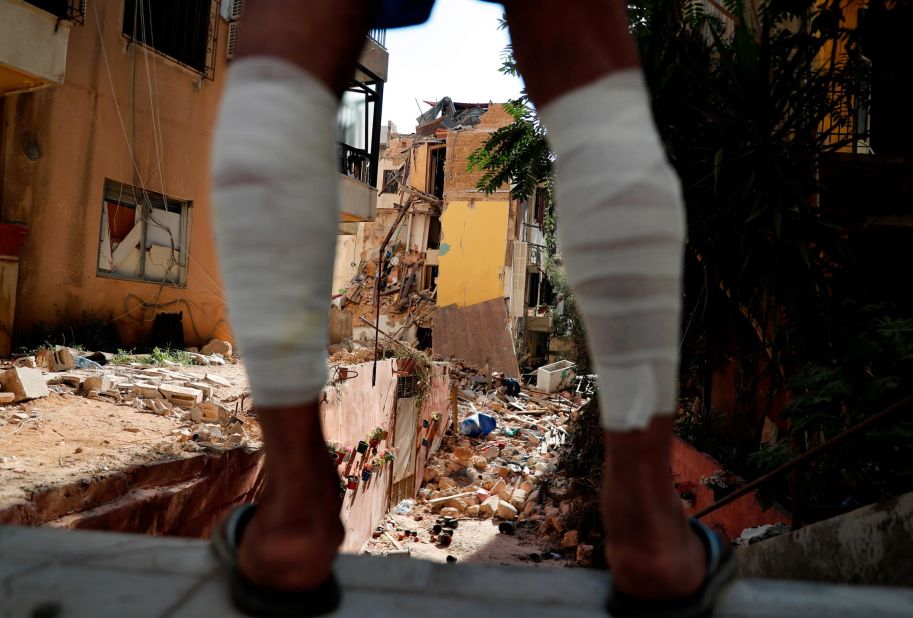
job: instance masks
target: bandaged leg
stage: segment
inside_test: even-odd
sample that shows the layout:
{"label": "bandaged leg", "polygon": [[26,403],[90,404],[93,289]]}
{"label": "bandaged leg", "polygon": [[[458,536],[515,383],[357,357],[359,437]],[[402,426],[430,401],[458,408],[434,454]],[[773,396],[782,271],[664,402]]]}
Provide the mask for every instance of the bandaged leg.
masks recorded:
{"label": "bandaged leg", "polygon": [[326,87],[296,65],[271,57],[247,57],[234,61],[222,101],[213,147],[213,213],[230,319],[249,375],[254,397],[259,406],[282,407],[315,401],[327,378],[326,354],[329,294],[331,290],[334,252],[338,222],[338,184],[335,161],[337,99]]}
{"label": "bandaged leg", "polygon": [[675,411],[679,342],[680,291],[685,220],[678,179],[667,161],[652,120],[648,95],[638,68],[612,74],[554,100],[540,110],[556,160],[556,198],[560,219],[560,248],[571,284],[588,333],[591,355],[598,375],[603,426],[610,430],[644,429],[657,414],[670,414]]}

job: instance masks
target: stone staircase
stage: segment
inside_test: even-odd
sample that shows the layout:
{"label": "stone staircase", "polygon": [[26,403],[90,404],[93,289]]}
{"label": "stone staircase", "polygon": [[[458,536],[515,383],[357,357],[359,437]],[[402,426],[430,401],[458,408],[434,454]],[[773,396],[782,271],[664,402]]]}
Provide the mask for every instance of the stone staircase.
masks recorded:
{"label": "stone staircase", "polygon": [[[211,557],[205,540],[6,526],[0,529],[0,615],[13,618],[46,616],[125,617],[185,617],[240,616],[229,604],[222,570]],[[596,618],[602,616],[608,578],[607,573],[581,569],[541,569],[439,564],[405,558],[384,558],[342,555],[335,566],[346,596],[337,616],[406,618],[422,616],[480,618]],[[865,587],[773,580],[739,579],[723,594],[716,616],[720,618],[851,618],[913,617],[913,590],[907,588]]]}

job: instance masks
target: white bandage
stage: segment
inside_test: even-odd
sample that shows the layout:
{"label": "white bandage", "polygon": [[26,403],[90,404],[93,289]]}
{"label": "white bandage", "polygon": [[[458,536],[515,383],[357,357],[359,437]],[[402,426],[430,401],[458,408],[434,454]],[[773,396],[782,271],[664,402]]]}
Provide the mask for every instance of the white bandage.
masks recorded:
{"label": "white bandage", "polygon": [[315,401],[327,378],[326,352],[329,301],[338,219],[338,183],[335,162],[337,98],[320,82],[293,64],[276,58],[252,57],[234,61],[223,97],[213,147],[213,207],[216,233],[232,328],[244,358],[255,400],[262,406],[287,406]]}
{"label": "white bandage", "polygon": [[613,430],[644,429],[655,416],[675,412],[681,301],[681,284],[685,220],[678,178],[667,161],[651,116],[649,97],[639,69],[615,73],[565,95],[540,110],[556,160],[556,202],[559,214],[560,246],[569,279],[588,332],[591,354],[599,380],[603,427]]}

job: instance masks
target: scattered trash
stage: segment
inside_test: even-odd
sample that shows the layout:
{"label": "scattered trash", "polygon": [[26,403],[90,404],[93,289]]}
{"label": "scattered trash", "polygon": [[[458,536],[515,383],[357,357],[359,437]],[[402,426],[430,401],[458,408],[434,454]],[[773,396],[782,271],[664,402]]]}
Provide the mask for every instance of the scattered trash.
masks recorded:
{"label": "scattered trash", "polygon": [[497,422],[494,417],[486,414],[477,412],[462,420],[461,425],[461,433],[469,437],[487,437],[497,426]]}
{"label": "scattered trash", "polygon": [[394,508],[394,512],[397,514],[403,515],[411,513],[415,505],[415,501],[411,499],[404,499]]}

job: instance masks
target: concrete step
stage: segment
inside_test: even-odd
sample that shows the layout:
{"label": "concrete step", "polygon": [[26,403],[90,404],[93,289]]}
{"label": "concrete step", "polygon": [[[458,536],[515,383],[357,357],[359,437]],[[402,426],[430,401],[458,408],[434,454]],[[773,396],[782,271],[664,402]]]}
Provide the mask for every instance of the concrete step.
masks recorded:
{"label": "concrete step", "polygon": [[[0,615],[15,617],[43,616],[182,617],[240,616],[229,604],[222,570],[210,555],[206,541],[111,533],[0,526]],[[405,558],[382,558],[346,555],[339,557],[335,568],[345,590],[345,599],[337,617],[398,617],[429,616],[479,618],[515,616],[526,618],[601,618],[608,581],[607,573],[581,569],[541,569],[439,564]],[[860,587],[771,580],[738,580],[725,591],[716,615],[720,618],[850,618],[913,617],[913,590],[905,588]]]}

